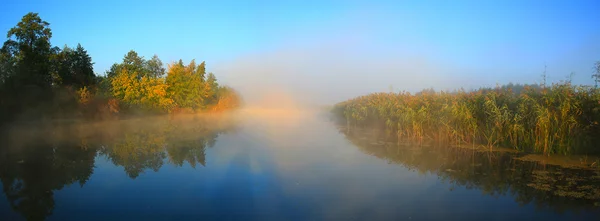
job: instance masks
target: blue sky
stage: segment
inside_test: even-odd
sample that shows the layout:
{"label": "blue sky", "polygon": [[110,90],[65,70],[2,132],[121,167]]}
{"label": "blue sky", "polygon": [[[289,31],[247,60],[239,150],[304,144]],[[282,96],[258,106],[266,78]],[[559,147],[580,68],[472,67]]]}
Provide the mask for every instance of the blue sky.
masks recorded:
{"label": "blue sky", "polygon": [[594,61],[600,60],[599,1],[374,1],[62,1],[58,2],[1,0],[0,31],[5,32],[16,24],[29,11],[38,12],[43,19],[51,23],[53,34],[52,43],[57,46],[82,44],[93,58],[95,71],[102,74],[112,63],[120,61],[124,54],[131,49],[148,58],[157,53],[165,63],[175,60],[206,60],[209,68],[224,81],[249,90],[256,90],[248,85],[261,84],[264,88],[270,85],[256,79],[269,77],[271,84],[297,92],[310,90],[315,95],[330,91],[330,87],[340,87],[336,99],[376,91],[386,91],[391,86],[396,90],[417,90],[429,87],[445,89],[513,82],[533,83],[538,81],[546,63],[550,81],[563,80],[571,71],[575,72],[574,83],[591,84],[591,68]]}

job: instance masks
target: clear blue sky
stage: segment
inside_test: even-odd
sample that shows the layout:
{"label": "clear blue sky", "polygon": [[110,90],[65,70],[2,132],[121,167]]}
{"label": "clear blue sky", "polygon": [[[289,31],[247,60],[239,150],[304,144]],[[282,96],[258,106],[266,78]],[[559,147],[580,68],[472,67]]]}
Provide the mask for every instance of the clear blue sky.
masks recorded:
{"label": "clear blue sky", "polygon": [[[387,89],[390,84],[396,87],[436,87],[445,80],[453,87],[512,82],[532,83],[539,80],[545,63],[551,80],[561,80],[572,71],[576,72],[575,82],[590,84],[591,67],[594,61],[600,60],[600,1],[511,1],[243,1],[56,1],[2,0],[0,18],[0,31],[5,32],[12,27],[28,12],[39,12],[42,18],[51,23],[53,34],[52,43],[57,46],[82,44],[93,58],[95,71],[102,74],[112,63],[120,61],[124,54],[132,48],[147,58],[157,53],[164,63],[182,58],[185,62],[193,59],[204,60],[222,75],[228,75],[227,66],[239,65],[237,70],[286,63],[289,69],[300,68],[284,60],[304,58],[305,72],[294,76],[320,76],[324,78],[322,87],[339,80],[340,76],[355,76],[356,87],[346,86],[347,90],[363,92]],[[409,72],[416,69],[414,75],[423,78],[415,83],[394,72]],[[362,66],[356,68],[331,68],[331,66]],[[337,49],[318,49],[336,44]],[[361,82],[367,76],[378,79]],[[442,76],[442,82],[428,81]],[[322,68],[320,61],[332,64]],[[245,61],[256,65],[240,66]],[[344,57],[349,59],[336,60],[331,57]],[[350,73],[358,68],[361,73]]]}

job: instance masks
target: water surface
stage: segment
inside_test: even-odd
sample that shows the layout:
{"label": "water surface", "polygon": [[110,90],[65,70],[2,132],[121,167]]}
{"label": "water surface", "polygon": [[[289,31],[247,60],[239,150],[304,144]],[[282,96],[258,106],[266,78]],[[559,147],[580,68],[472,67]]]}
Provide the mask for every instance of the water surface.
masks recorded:
{"label": "water surface", "polygon": [[422,147],[398,145],[363,131],[351,131],[340,127],[314,112],[268,111],[244,111],[235,116],[190,116],[177,118],[161,117],[91,124],[56,123],[32,126],[22,125],[4,132],[0,154],[0,178],[3,190],[0,197],[0,214],[3,220],[294,220],[596,220],[600,215],[600,172],[593,170],[576,170],[516,160],[510,154],[478,152],[457,148]]}

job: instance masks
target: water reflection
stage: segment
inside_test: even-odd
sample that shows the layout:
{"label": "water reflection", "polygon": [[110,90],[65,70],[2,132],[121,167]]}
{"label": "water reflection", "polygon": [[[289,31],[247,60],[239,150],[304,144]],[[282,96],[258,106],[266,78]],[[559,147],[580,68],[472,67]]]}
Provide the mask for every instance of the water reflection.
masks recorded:
{"label": "water reflection", "polygon": [[379,131],[351,129],[340,127],[340,132],[363,152],[385,160],[389,163],[398,164],[422,174],[427,173],[436,174],[438,178],[454,187],[460,186],[470,189],[479,189],[483,194],[495,197],[500,196],[510,196],[521,205],[532,204],[538,208],[549,209],[557,212],[591,210],[598,210],[600,203],[600,171],[588,169],[571,169],[515,159],[517,153],[502,152],[474,151],[470,148],[424,146],[418,147],[400,144],[393,137]]}
{"label": "water reflection", "polygon": [[134,179],[149,169],[157,171],[166,163],[181,166],[186,162],[193,167],[200,165],[205,166],[205,149],[212,147],[220,133],[235,131],[234,119],[228,117],[194,116],[186,117],[172,118],[163,117],[113,122],[82,124],[78,123],[57,123],[38,125],[24,125],[7,128],[3,131],[0,141],[0,179],[5,194],[12,209],[28,220],[43,220],[51,214],[54,208],[54,191],[62,189],[64,186],[76,183],[83,186],[93,173],[97,156],[107,157],[115,165],[123,167],[128,176]]}
{"label": "water reflection", "polygon": [[[598,192],[600,175],[597,171],[568,169],[517,160],[508,153],[474,152],[468,149],[398,146],[395,142],[387,143],[385,134],[341,129],[342,135],[334,125],[310,114],[288,114],[269,112],[262,115],[250,113],[234,118],[191,117],[183,118],[152,118],[93,124],[55,123],[43,125],[14,127],[4,133],[0,140],[0,180],[8,200],[0,199],[0,220],[44,220],[196,220],[200,218],[257,220],[409,220],[469,219],[532,220],[596,220],[600,207],[593,207],[599,201]],[[13,217],[3,216],[9,205],[19,214],[10,213]],[[535,204],[543,210],[533,210]],[[566,212],[558,215],[551,211]]]}
{"label": "water reflection", "polygon": [[13,149],[2,148],[0,163],[0,179],[3,185],[3,190],[13,210],[21,214],[29,220],[42,220],[47,216],[51,214],[54,207],[53,190],[60,190],[63,186],[75,183],[79,183],[79,185],[84,185],[93,172],[94,161],[96,153],[95,149],[91,148],[84,148],[70,144],[57,145],[52,143],[40,142],[39,144],[23,146],[17,150]]}

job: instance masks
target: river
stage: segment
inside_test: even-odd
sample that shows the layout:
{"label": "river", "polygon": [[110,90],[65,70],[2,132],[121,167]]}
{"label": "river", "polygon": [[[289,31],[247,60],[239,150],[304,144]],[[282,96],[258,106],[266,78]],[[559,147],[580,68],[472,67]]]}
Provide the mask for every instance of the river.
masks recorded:
{"label": "river", "polygon": [[99,123],[49,123],[8,128],[3,133],[0,154],[0,179],[3,190],[0,194],[0,220],[391,220],[600,220],[600,171],[589,169],[575,169],[519,160],[512,153],[475,151],[463,148],[399,145],[372,133],[340,127],[323,114],[314,111],[253,109],[229,115],[166,117],[155,117]]}

